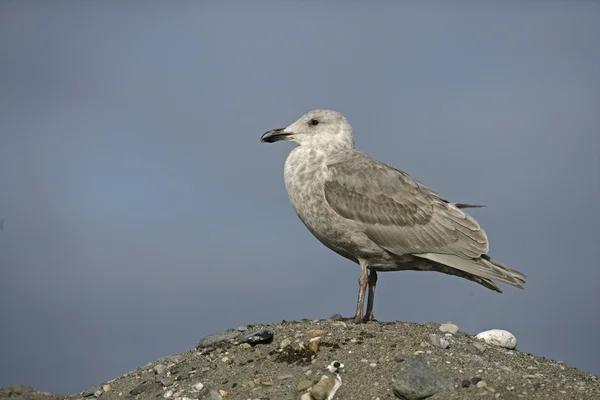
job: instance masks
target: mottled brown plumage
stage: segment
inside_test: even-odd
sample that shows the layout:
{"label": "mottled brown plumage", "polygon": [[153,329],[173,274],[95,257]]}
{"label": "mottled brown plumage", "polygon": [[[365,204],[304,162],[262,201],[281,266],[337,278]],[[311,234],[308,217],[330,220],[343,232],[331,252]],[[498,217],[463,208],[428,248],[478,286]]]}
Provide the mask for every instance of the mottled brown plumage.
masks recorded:
{"label": "mottled brown plumage", "polygon": [[355,149],[352,128],[345,118],[337,112],[325,110],[314,110],[286,128],[267,132],[262,141],[292,140],[300,145],[291,152],[286,161],[284,175],[287,190],[296,212],[306,226],[323,244],[345,257],[361,265],[356,321],[362,320],[362,309],[366,287],[370,287],[366,319],[372,319],[373,300],[378,271],[414,270],[436,271],[469,279],[495,291],[501,292],[492,279],[522,288],[526,276],[486,256],[489,248],[487,236],[476,221],[462,209],[478,205],[449,202],[406,173],[386,165]]}

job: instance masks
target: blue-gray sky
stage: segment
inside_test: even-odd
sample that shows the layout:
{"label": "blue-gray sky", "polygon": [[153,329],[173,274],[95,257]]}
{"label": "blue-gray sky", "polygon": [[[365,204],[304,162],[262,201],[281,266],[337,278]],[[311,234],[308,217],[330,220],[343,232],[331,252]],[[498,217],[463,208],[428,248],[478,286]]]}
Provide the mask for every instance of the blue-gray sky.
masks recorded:
{"label": "blue-gray sky", "polygon": [[0,219],[5,219],[0,237],[0,387],[20,382],[40,390],[68,393],[99,384],[154,359],[192,348],[201,336],[243,324],[305,318],[326,318],[335,313],[353,315],[359,268],[320,245],[295,216],[283,185],[282,168],[292,144],[260,145],[259,136],[268,129],[286,126],[312,108],[329,108],[343,112],[354,126],[358,148],[411,174],[452,201],[483,203],[489,207],[472,211],[490,237],[492,256],[529,275],[526,291],[506,287],[502,296],[465,280],[434,273],[399,272],[380,275],[375,310],[377,319],[423,322],[452,320],[468,333],[503,327],[518,336],[520,349],[599,373],[600,250],[598,244],[600,185],[600,3],[588,1],[422,2],[156,2],[2,1],[0,7]]}

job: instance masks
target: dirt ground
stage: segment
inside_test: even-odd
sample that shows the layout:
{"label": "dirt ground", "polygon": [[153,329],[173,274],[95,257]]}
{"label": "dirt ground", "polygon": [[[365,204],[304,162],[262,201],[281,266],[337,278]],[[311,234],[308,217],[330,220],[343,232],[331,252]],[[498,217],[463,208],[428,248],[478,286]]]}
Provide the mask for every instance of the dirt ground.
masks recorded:
{"label": "dirt ground", "polygon": [[[323,375],[332,376],[325,366],[336,360],[345,366],[340,374],[342,384],[335,396],[335,400],[376,400],[404,398],[455,399],[600,399],[600,378],[593,374],[579,371],[562,363],[479,342],[473,336],[460,332],[450,336],[439,330],[440,324],[419,324],[399,322],[374,322],[363,324],[329,320],[312,321],[304,320],[299,322],[285,322],[275,325],[252,325],[227,332],[215,339],[217,343],[161,359],[79,394],[65,397],[33,392],[28,388],[17,386],[0,389],[0,398],[37,400],[76,399],[177,399],[296,400]],[[245,344],[243,335],[266,330],[273,338],[254,338],[262,343]],[[431,344],[430,334],[447,339],[450,346],[441,348]],[[416,389],[395,393],[394,388],[414,385]],[[421,363],[427,371],[416,370]]]}

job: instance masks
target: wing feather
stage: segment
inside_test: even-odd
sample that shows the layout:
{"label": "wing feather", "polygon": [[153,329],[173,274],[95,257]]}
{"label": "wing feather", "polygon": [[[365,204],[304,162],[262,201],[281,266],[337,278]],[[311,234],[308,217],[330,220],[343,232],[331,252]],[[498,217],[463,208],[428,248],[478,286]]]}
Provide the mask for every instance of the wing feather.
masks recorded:
{"label": "wing feather", "polygon": [[330,177],[325,184],[325,195],[329,204],[340,216],[363,223],[367,235],[380,246],[391,252],[399,255],[432,252],[446,254],[455,254],[465,257],[478,257],[488,251],[487,237],[477,222],[463,211],[405,173],[370,158],[363,156],[347,161],[334,163],[329,166]]}

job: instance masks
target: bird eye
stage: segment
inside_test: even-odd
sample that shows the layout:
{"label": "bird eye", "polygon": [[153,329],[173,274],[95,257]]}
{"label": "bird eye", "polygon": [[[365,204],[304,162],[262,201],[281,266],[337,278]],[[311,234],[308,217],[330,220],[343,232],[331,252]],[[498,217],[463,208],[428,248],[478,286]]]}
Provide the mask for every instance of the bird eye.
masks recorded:
{"label": "bird eye", "polygon": [[319,121],[315,119],[312,119],[310,122],[311,125],[314,126],[318,125],[319,123]]}

